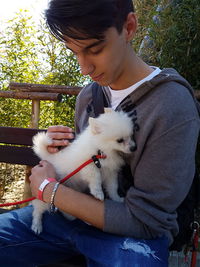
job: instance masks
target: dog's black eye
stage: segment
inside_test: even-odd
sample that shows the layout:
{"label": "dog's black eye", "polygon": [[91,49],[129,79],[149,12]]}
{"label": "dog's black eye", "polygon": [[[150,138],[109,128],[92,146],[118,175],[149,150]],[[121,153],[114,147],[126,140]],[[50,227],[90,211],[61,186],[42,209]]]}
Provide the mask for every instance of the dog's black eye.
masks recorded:
{"label": "dog's black eye", "polygon": [[125,141],[123,140],[125,139],[121,138],[116,140],[118,141],[116,142],[121,143]]}

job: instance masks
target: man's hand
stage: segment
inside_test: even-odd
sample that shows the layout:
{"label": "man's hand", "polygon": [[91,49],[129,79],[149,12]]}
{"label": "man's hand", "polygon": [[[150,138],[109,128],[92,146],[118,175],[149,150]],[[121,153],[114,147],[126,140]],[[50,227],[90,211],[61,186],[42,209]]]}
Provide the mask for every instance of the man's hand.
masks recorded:
{"label": "man's hand", "polygon": [[74,138],[73,130],[70,128],[66,126],[50,126],[47,130],[47,132],[49,136],[53,141],[53,142],[48,148],[49,153],[54,153],[58,152],[60,147],[63,147],[68,146],[69,142],[69,140]]}
{"label": "man's hand", "polygon": [[30,178],[29,176],[31,190],[32,194],[32,195],[37,197],[38,191],[38,189],[42,182],[47,178],[56,178],[56,173],[54,168],[53,165],[48,162],[44,160],[41,160],[39,164],[32,168]]}

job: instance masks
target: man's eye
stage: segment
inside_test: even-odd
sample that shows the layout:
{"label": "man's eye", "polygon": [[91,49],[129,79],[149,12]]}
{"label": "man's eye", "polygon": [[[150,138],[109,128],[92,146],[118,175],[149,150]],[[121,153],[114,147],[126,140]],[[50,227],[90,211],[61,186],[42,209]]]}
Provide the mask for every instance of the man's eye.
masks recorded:
{"label": "man's eye", "polygon": [[116,140],[118,141],[116,142],[121,143],[125,141],[123,140],[125,139],[121,138]]}
{"label": "man's eye", "polygon": [[90,51],[91,54],[96,55],[102,52],[103,48],[99,49],[95,51],[91,51],[93,50]]}

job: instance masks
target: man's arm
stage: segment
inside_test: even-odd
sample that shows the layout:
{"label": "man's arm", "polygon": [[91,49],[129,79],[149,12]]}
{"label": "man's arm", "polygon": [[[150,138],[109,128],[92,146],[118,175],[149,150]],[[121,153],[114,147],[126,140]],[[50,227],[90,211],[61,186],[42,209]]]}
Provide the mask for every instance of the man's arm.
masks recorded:
{"label": "man's arm", "polygon": [[[98,200],[91,196],[76,191],[61,184],[60,184],[56,192],[54,205],[61,210],[89,223],[94,226],[102,230],[104,226],[104,202]],[[41,161],[39,165],[35,166],[32,170],[32,173],[30,177],[30,183],[32,194],[33,196],[37,197],[38,193],[38,188],[45,178],[54,177],[56,176],[55,171],[52,165],[46,161]],[[43,194],[43,198],[45,202],[50,203],[52,193],[55,183],[51,183],[46,186]]]}
{"label": "man's arm", "polygon": [[[62,185],[59,185],[58,189],[55,196],[55,206],[57,207],[64,212],[68,213],[102,230],[104,226],[104,202],[100,201],[89,195],[84,194]],[[44,195],[44,200],[49,203],[50,201],[50,197],[55,183],[51,183],[47,188]]]}

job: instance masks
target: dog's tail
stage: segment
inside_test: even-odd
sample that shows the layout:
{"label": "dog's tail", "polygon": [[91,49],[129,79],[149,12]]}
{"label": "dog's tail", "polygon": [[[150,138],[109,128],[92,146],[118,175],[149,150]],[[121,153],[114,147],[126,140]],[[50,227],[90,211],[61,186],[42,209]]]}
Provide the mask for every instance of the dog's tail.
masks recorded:
{"label": "dog's tail", "polygon": [[44,160],[48,160],[48,158],[50,155],[50,154],[47,149],[47,145],[48,146],[52,144],[52,139],[48,136],[46,132],[40,132],[34,136],[33,139],[33,150],[37,156]]}

